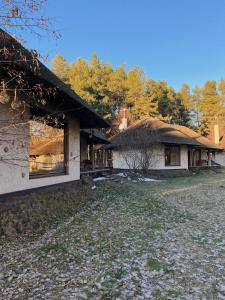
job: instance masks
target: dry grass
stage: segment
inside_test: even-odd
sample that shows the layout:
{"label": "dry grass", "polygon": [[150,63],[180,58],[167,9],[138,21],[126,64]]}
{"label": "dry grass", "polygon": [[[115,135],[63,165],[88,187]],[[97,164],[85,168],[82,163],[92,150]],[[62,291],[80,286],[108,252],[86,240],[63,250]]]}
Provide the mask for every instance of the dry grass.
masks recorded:
{"label": "dry grass", "polygon": [[0,248],[1,261],[0,270],[0,277],[1,299],[68,299],[210,299],[225,299],[224,277],[225,243],[225,173],[218,174],[207,172],[191,177],[175,178],[167,179],[161,182],[141,183],[135,183],[131,181],[116,182],[106,181],[97,183],[97,192],[98,200],[89,204],[86,208],[78,212],[66,222],[30,243],[6,244]]}

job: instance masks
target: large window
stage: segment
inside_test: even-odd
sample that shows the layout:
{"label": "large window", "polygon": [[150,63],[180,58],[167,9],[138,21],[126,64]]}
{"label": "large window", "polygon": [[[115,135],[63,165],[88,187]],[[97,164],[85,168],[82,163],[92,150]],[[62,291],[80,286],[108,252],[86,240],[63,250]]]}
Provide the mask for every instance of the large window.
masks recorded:
{"label": "large window", "polygon": [[66,131],[65,126],[61,126],[58,128],[45,123],[45,122],[31,120],[29,126],[30,124],[30,140],[29,163],[30,175],[35,176],[46,175],[46,176],[66,173]]}
{"label": "large window", "polygon": [[165,166],[180,166],[180,146],[165,146]]}

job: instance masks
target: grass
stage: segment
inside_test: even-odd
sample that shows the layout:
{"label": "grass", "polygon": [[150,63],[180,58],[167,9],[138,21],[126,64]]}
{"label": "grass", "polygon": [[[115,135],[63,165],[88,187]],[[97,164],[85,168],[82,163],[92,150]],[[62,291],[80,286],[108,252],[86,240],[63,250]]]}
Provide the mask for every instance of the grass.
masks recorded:
{"label": "grass", "polygon": [[51,243],[53,244],[48,244],[43,246],[39,249],[40,251],[46,253],[44,254],[48,254],[48,253],[56,251],[57,252],[67,252],[67,250],[64,244],[60,243]]}
{"label": "grass", "polygon": [[150,257],[149,259],[148,257],[147,264],[149,269],[152,273],[153,271],[157,272],[161,271],[168,272],[168,268],[167,265],[162,263],[158,260],[154,258]]}
{"label": "grass", "polygon": [[[98,182],[95,194],[97,200],[88,204],[85,209],[78,211],[68,223],[61,224],[53,231],[33,242],[33,248],[27,242],[27,248],[23,250],[26,245],[19,244],[13,249],[3,251],[6,255],[1,258],[2,263],[0,269],[4,267],[4,272],[10,276],[15,276],[12,283],[6,284],[0,281],[0,288],[7,293],[9,287],[13,290],[9,297],[21,299],[17,287],[35,287],[36,294],[30,288],[27,292],[29,298],[44,298],[46,291],[50,293],[49,298],[57,297],[68,299],[137,299],[141,298],[161,300],[180,299],[213,299],[214,294],[220,295],[224,280],[225,272],[223,266],[225,259],[224,249],[225,223],[224,215],[225,205],[225,189],[219,187],[225,184],[225,173],[219,174],[207,172],[200,173],[195,176],[165,179],[164,181],[151,183],[115,182],[110,181]],[[29,267],[30,273],[45,275],[47,280],[35,280],[35,276],[27,276],[25,270]],[[18,265],[23,266],[18,277],[16,273]]]}

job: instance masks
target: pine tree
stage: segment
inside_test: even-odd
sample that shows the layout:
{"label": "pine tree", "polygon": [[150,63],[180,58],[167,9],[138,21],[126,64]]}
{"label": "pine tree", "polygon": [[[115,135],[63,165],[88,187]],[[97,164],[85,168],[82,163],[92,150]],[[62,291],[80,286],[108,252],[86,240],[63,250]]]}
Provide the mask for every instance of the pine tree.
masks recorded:
{"label": "pine tree", "polygon": [[191,105],[191,99],[190,88],[188,84],[183,84],[179,92],[178,91],[178,96],[185,109],[190,109]]}
{"label": "pine tree", "polygon": [[225,91],[225,80],[222,78],[217,89],[216,81],[207,81],[202,89],[196,87],[191,95],[189,85],[184,83],[178,93],[164,81],[157,81],[147,78],[141,68],[135,67],[127,72],[125,70],[125,66],[121,66],[114,70],[109,63],[101,62],[94,52],[90,61],[79,58],[76,62],[69,64],[61,55],[57,55],[53,61],[52,69],[58,76],[71,86],[71,88],[93,107],[96,111],[109,120],[113,120],[121,107],[126,107],[129,111],[132,120],[136,120],[144,118],[148,116],[156,116],[167,122],[180,124],[192,127],[199,127],[200,131],[206,133],[210,124],[220,117],[221,119],[224,115]]}
{"label": "pine tree", "polygon": [[78,58],[78,60],[70,65],[70,67],[67,73],[68,81],[68,82],[73,90],[82,98],[86,101],[90,103],[92,103],[94,100],[93,96],[87,91],[90,89],[92,83],[91,82],[92,73],[89,66],[87,62],[81,58]]}
{"label": "pine tree", "polygon": [[131,113],[135,119],[141,119],[150,116],[158,116],[158,103],[155,89],[157,84],[154,80],[149,80],[145,75],[143,70],[137,67],[136,67],[128,72],[127,77],[126,85],[127,89],[127,93],[125,102],[131,109]]}
{"label": "pine tree", "polygon": [[58,77],[64,81],[67,81],[67,74],[69,69],[69,65],[68,61],[61,55],[59,54],[55,56],[55,57],[52,61],[52,70]]}
{"label": "pine tree", "polygon": [[194,125],[196,126],[200,126],[200,108],[199,110],[201,95],[201,88],[198,87],[198,86],[195,86],[194,90],[193,88],[193,94],[191,98],[191,104],[190,108],[191,112],[191,116],[193,120]]}
{"label": "pine tree", "polygon": [[218,93],[217,89],[217,85],[215,80],[207,80],[205,84],[202,89],[202,93],[201,98],[199,103],[199,107],[201,115],[201,119],[207,122],[208,124],[212,124],[224,108]]}

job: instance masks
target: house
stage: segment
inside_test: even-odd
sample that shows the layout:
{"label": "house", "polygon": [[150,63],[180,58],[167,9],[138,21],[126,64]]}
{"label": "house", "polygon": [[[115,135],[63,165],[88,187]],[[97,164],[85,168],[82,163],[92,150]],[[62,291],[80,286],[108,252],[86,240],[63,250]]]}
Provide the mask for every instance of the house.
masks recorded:
{"label": "house", "polygon": [[108,123],[95,112],[74,92],[37,59],[37,54],[26,49],[18,42],[4,31],[0,30],[0,124],[0,195],[53,185],[80,180],[80,130],[109,127]]}
{"label": "house", "polygon": [[167,124],[155,118],[149,118],[137,122],[129,127],[125,130],[110,139],[111,145],[109,146],[113,153],[113,169],[140,169],[156,171],[165,174],[186,172],[190,167],[216,165],[216,155],[223,151],[219,146],[211,142],[206,138],[186,127],[178,125]]}

